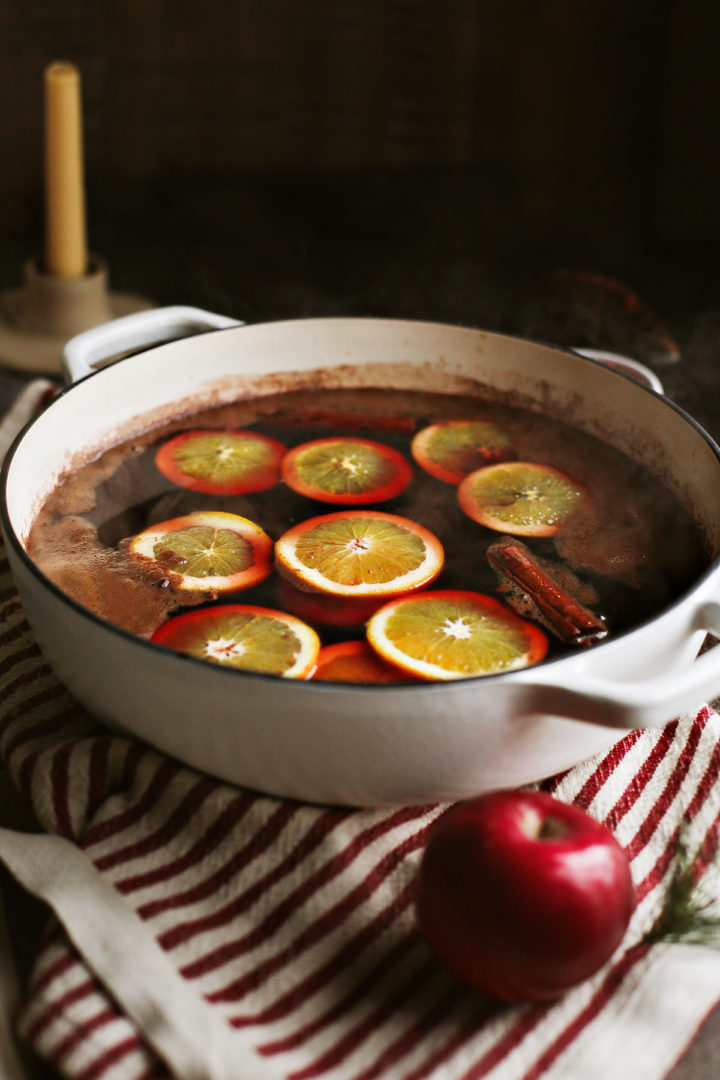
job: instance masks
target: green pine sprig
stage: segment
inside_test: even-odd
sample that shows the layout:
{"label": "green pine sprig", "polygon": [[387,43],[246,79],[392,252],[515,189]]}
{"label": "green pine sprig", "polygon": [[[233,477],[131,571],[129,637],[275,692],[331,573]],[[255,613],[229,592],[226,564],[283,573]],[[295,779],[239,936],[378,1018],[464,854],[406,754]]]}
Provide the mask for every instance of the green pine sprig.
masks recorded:
{"label": "green pine sprig", "polygon": [[693,876],[693,858],[680,834],[671,878],[659,918],[646,936],[645,941],[650,944],[678,942],[720,948],[720,912],[714,899],[703,894]]}

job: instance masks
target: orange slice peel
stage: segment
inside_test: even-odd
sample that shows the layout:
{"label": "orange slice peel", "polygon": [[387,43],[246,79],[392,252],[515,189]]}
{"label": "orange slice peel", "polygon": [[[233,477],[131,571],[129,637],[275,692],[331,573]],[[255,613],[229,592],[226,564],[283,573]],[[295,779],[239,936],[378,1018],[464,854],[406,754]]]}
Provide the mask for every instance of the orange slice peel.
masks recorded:
{"label": "orange slice peel", "polygon": [[321,625],[327,627],[360,627],[386,601],[387,597],[363,598],[349,598],[296,588],[289,580],[278,575],[276,582],[278,602],[281,608],[314,625]]}
{"label": "orange slice peel", "polygon": [[399,668],[387,662],[364,641],[355,640],[338,643],[321,648],[312,678],[316,681],[331,681],[366,684],[397,683],[416,680]]}

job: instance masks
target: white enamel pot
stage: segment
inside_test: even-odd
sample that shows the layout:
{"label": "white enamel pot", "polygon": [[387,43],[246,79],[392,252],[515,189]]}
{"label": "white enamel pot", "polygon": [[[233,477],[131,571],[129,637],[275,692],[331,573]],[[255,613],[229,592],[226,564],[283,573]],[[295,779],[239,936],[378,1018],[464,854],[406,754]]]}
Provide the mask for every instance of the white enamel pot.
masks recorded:
{"label": "white enamel pot", "polygon": [[[720,451],[704,431],[665,398],[599,362],[570,352],[500,335],[446,325],[378,319],[319,318],[244,326],[193,308],[165,308],[128,317],[87,332],[67,345],[65,366],[73,382],[20,436],[3,465],[3,527],[14,577],[41,648],[62,682],[97,718],[219,778],[259,790],[309,801],[362,805],[455,800],[495,787],[520,785],[554,773],[615,742],[626,729],[663,723],[720,694],[720,648],[696,657],[707,630],[720,635]],[[707,540],[712,565],[685,595],[650,621],[596,647],[521,671],[443,683],[373,686],[304,682],[238,672],[170,652],[115,628],[74,603],[45,578],[25,552],[24,542],[39,504],[73,462],[124,437],[183,412],[250,393],[314,386],[386,386],[474,395],[491,392],[568,421],[610,442],[655,470],[692,511]],[[163,341],[167,342],[102,367],[103,358]]]}

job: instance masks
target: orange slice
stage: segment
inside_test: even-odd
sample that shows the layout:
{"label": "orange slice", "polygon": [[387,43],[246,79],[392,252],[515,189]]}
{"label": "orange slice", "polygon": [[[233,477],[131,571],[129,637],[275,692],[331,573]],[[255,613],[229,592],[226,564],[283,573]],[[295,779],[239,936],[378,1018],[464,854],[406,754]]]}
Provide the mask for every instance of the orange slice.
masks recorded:
{"label": "orange slice", "polygon": [[395,599],[382,607],[368,621],[367,638],[371,646],[387,661],[425,680],[450,680],[509,671],[535,664],[545,657],[548,646],[547,636],[536,626],[522,619],[495,598],[478,593],[454,590],[438,590]]}
{"label": "orange slice", "polygon": [[546,465],[527,462],[507,462],[482,468],[466,477],[459,486],[457,494],[460,507],[470,518],[491,529],[506,533],[539,537],[554,536],[571,515],[587,502],[588,494],[583,485],[558,469]]}
{"label": "orange slice", "polygon": [[386,596],[367,599],[338,596],[317,592],[309,592],[295,587],[289,580],[279,577],[277,581],[277,591],[279,604],[283,609],[292,613],[310,624],[338,627],[353,627],[362,626],[373,613],[387,600]]}
{"label": "orange slice", "polygon": [[500,429],[488,421],[456,419],[435,423],[424,428],[415,435],[411,444],[411,452],[416,461],[431,475],[447,483],[457,484],[468,474],[486,465],[514,456],[509,448],[509,439]]}
{"label": "orange slice", "polygon": [[258,524],[240,516],[223,512],[197,512],[162,522],[143,531],[130,540],[129,549],[133,554],[155,565],[160,573],[167,578],[172,587],[183,590],[198,590],[217,593],[250,588],[265,579],[272,572],[272,541]]}
{"label": "orange slice", "polygon": [[318,658],[316,668],[312,676],[313,680],[371,684],[380,683],[395,683],[408,681],[410,676],[397,667],[388,663],[364,641],[347,641],[321,648]]}
{"label": "orange slice", "polygon": [[287,450],[281,443],[257,432],[246,430],[209,429],[184,432],[168,440],[156,451],[155,462],[159,471],[171,481],[183,487],[199,492],[222,495],[245,494],[265,490],[278,482],[280,461]]}
{"label": "orange slice", "polygon": [[169,619],[152,636],[151,641],[181,653],[235,669],[258,672],[289,678],[305,679],[314,670],[321,643],[315,631],[300,620],[283,612],[251,605],[218,605],[184,613]]}
{"label": "orange slice", "polygon": [[431,532],[409,519],[374,510],[353,510],[315,517],[293,527],[275,543],[276,567],[298,588],[346,597],[367,597],[390,596],[425,586],[437,577],[443,567],[444,553],[441,543]]}
{"label": "orange slice", "polygon": [[366,439],[353,437],[320,438],[300,445],[285,454],[281,467],[282,478],[291,489],[304,496],[324,502],[349,505],[363,505],[385,501],[397,495],[407,487],[412,477],[412,468],[406,459],[397,451],[381,443]]}

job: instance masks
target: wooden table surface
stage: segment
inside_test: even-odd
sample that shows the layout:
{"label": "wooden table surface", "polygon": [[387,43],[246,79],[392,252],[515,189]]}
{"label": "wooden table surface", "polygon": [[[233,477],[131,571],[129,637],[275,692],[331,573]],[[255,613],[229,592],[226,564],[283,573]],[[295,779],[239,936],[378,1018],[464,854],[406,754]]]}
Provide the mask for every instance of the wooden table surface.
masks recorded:
{"label": "wooden table surface", "polygon": [[[419,171],[328,177],[255,178],[236,181],[188,177],[151,188],[117,188],[90,217],[91,248],[107,259],[115,289],[140,293],[159,304],[188,303],[253,322],[267,319],[341,314],[393,316],[455,322],[555,341],[560,344],[605,347],[655,365],[669,396],[720,441],[720,261],[705,252],[654,250],[596,239],[584,248],[581,238],[520,237],[510,220],[480,229],[474,223],[472,176]],[[3,871],[0,877],[20,972],[26,973],[46,914],[24,898]],[[673,1080],[703,1080],[716,1075],[720,1048],[720,1011],[715,1010],[671,1074]],[[23,261],[42,248],[38,221],[28,220],[7,239],[0,252],[0,289],[18,286]],[[5,773],[0,773],[0,822],[23,827],[32,826]],[[3,366],[0,356],[0,412],[4,409],[28,376]],[[674,339],[681,359],[668,367],[656,362],[668,354],[667,337]],[[44,1080],[52,1075],[40,1062],[29,1062],[28,1077]]]}

